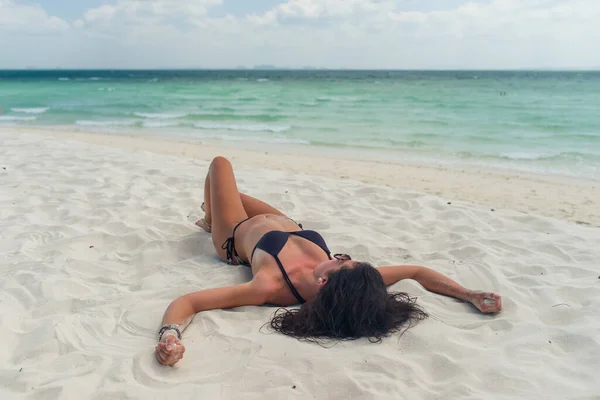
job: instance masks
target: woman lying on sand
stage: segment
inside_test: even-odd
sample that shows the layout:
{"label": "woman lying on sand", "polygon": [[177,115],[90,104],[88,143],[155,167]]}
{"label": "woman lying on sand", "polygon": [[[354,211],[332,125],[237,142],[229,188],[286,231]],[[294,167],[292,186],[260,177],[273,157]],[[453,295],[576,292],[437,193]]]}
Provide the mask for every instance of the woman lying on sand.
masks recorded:
{"label": "woman lying on sand", "polygon": [[164,365],[175,365],[183,356],[185,348],[181,341],[181,333],[189,324],[196,313],[210,309],[269,304],[283,306],[302,304],[301,308],[276,313],[270,324],[275,330],[293,337],[307,339],[331,338],[338,340],[366,337],[373,342],[427,316],[406,293],[387,293],[386,287],[404,279],[414,279],[429,291],[457,298],[471,303],[484,314],[502,311],[501,298],[498,294],[468,290],[444,275],[425,267],[404,265],[374,268],[370,263],[354,261],[348,254],[332,254],[321,235],[314,231],[306,230],[272,206],[238,191],[231,163],[223,157],[216,157],[211,163],[205,183],[203,209],[206,217],[196,223],[212,235],[212,240],[219,257],[233,264],[244,264],[252,269],[253,279],[245,284],[199,291],[182,296],[171,303],[164,314],[155,353],[159,362]]}

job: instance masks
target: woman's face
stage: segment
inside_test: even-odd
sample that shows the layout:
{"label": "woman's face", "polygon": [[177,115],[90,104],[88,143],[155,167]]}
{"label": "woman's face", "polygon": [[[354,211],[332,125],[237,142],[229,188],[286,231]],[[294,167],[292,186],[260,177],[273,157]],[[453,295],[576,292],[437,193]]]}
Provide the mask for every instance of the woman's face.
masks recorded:
{"label": "woman's face", "polygon": [[337,256],[331,260],[326,261],[319,264],[314,270],[314,275],[317,280],[321,278],[320,283],[324,284],[326,282],[329,272],[336,271],[343,267],[353,268],[357,262],[352,260],[348,257],[344,257],[345,255],[338,257]]}

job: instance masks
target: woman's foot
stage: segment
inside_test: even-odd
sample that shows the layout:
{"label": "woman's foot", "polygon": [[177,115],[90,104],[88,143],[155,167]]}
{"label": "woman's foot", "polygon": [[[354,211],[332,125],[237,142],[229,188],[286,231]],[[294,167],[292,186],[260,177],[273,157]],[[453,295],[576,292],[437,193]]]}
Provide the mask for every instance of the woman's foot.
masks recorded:
{"label": "woman's foot", "polygon": [[[205,230],[206,232],[211,233],[211,223],[208,221],[207,220],[206,216],[205,217],[197,221],[196,224],[198,226]],[[201,206],[202,211],[204,211],[206,215],[205,202],[204,204],[204,201]]]}
{"label": "woman's foot", "polygon": [[205,218],[201,218],[203,219],[198,220],[195,224],[205,230],[206,232],[211,233],[211,224],[207,222]]}

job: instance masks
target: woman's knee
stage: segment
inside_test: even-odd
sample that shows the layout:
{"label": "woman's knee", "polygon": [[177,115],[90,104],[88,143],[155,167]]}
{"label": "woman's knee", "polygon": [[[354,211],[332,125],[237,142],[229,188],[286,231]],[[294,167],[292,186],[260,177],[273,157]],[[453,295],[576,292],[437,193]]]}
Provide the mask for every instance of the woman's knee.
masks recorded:
{"label": "woman's knee", "polygon": [[231,163],[229,160],[222,156],[216,156],[212,161],[210,164],[211,165],[218,165],[216,166],[225,165],[231,165]]}
{"label": "woman's knee", "polygon": [[224,157],[220,156],[216,156],[212,161],[209,168],[210,170],[217,169],[228,168],[232,169],[232,166],[230,161]]}

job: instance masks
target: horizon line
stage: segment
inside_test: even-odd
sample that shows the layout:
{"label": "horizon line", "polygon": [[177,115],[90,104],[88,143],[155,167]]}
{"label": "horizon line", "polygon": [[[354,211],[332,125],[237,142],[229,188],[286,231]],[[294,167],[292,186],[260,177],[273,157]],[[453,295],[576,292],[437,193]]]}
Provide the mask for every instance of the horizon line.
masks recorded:
{"label": "horizon line", "polygon": [[470,71],[495,72],[504,71],[508,72],[521,71],[554,71],[571,72],[600,71],[600,66],[594,67],[541,67],[531,68],[527,67],[517,68],[415,68],[350,68],[338,67],[334,68],[322,67],[312,67],[308,66],[304,67],[262,66],[241,67],[225,67],[221,68],[203,67],[141,68],[89,68],[55,67],[51,68],[42,67],[4,68],[0,67],[0,71],[314,71],[316,70],[325,71],[418,71],[446,72],[447,71]]}

